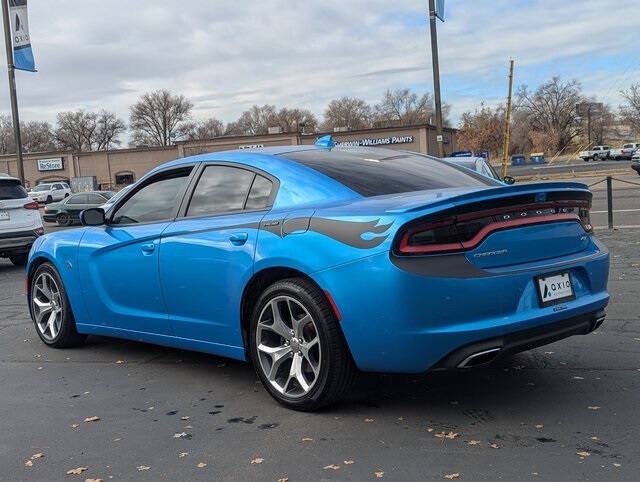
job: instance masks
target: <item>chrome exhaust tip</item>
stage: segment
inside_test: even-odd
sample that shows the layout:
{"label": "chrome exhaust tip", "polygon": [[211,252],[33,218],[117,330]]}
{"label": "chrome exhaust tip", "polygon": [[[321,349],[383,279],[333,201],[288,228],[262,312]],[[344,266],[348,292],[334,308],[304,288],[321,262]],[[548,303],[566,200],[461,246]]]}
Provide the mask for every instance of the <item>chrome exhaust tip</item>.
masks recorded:
{"label": "chrome exhaust tip", "polygon": [[493,349],[484,350],[473,354],[464,359],[462,362],[457,365],[457,368],[470,368],[482,365],[487,364],[494,360],[502,348],[491,348]]}

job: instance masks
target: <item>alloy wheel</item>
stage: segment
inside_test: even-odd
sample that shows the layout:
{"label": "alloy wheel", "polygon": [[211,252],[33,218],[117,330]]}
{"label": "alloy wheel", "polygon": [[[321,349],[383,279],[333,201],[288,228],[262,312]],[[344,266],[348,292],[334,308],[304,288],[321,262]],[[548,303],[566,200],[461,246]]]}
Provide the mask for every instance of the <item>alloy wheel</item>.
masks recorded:
{"label": "alloy wheel", "polygon": [[53,341],[57,336],[61,328],[63,316],[63,309],[60,291],[57,283],[51,274],[43,272],[37,278],[33,286],[32,293],[32,308],[36,324],[41,335],[48,341]]}
{"label": "alloy wheel", "polygon": [[278,296],[270,300],[260,313],[256,330],[256,344],[261,370],[272,386],[281,394],[291,398],[299,398],[309,393],[317,381],[320,374],[321,362],[321,346],[318,329],[313,318],[309,312],[300,302],[289,296]]}

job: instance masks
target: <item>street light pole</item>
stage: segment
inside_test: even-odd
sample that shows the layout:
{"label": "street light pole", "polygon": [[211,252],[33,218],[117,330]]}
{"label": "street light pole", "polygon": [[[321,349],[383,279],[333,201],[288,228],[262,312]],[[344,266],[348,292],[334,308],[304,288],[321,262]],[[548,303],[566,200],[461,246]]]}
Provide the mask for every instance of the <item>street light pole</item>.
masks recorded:
{"label": "street light pole", "polygon": [[15,67],[13,61],[13,46],[11,36],[11,27],[9,22],[8,0],[0,0],[2,3],[2,8],[4,31],[9,84],[13,122],[15,137],[18,175],[24,187],[25,181],[20,126],[17,98],[15,76]]}
{"label": "street light pole", "polygon": [[436,114],[436,123],[438,152],[440,158],[444,157],[444,151],[443,124],[441,98],[438,50],[437,37],[435,0],[429,0],[429,11],[431,42],[432,58],[434,82],[434,95]]}

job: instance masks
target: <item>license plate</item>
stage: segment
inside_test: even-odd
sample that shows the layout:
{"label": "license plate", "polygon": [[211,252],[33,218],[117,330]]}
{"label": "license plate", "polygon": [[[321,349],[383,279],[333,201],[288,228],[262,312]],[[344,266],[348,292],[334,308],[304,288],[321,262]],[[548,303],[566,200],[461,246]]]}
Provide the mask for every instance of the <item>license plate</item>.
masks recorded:
{"label": "license plate", "polygon": [[550,275],[538,276],[536,279],[541,305],[545,307],[569,300],[575,299],[575,294],[573,288],[572,281],[569,272],[563,272]]}
{"label": "license plate", "polygon": [[8,221],[10,220],[10,216],[8,211],[0,211],[0,221]]}

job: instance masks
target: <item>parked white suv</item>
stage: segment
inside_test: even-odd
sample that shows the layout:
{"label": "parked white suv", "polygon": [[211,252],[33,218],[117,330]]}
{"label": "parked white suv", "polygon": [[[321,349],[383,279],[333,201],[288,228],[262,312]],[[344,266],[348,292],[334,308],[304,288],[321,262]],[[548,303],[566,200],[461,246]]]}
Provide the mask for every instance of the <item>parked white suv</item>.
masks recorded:
{"label": "parked white suv", "polygon": [[9,258],[14,265],[21,266],[26,264],[29,251],[36,238],[43,235],[44,231],[38,207],[38,203],[33,201],[21,184],[20,180],[0,173],[0,258]]}
{"label": "parked white suv", "polygon": [[72,192],[68,184],[63,182],[56,182],[52,183],[41,184],[30,190],[29,195],[33,200],[39,203],[48,203],[60,201],[71,195]]}
{"label": "parked white suv", "polygon": [[579,153],[579,157],[586,162],[592,160],[596,161],[600,160],[609,159],[610,155],[611,147],[604,145],[600,145],[598,146],[594,146],[592,150],[588,151],[583,151]]}
{"label": "parked white suv", "polygon": [[630,160],[636,152],[640,147],[640,143],[627,143],[629,144],[624,144],[622,148],[618,149],[614,149],[610,151],[610,157],[615,160]]}

